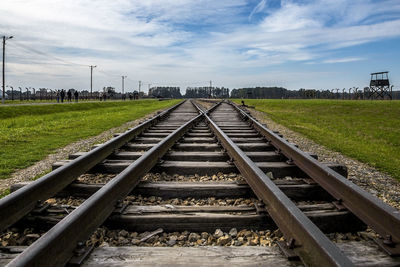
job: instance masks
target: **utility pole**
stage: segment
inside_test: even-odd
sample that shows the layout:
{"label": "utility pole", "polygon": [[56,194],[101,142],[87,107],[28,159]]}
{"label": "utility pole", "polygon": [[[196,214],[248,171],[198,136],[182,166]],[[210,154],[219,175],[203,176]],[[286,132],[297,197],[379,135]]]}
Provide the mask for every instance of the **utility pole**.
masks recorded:
{"label": "utility pole", "polygon": [[212,92],[212,82],[210,79],[210,85],[209,98],[211,98]]}
{"label": "utility pole", "polygon": [[8,36],[10,37],[3,36],[3,53],[2,70],[2,90],[3,88],[2,95],[2,102],[4,105],[5,101],[5,50],[6,40],[11,39],[14,37],[12,36]]}
{"label": "utility pole", "polygon": [[139,81],[139,93],[138,97],[140,97],[141,83],[141,81]]}
{"label": "utility pole", "polygon": [[92,100],[93,98],[92,92],[93,78],[92,80],[93,72],[93,68],[97,67],[97,65],[93,66],[95,65],[91,65],[89,66],[91,70],[91,74],[90,89],[90,96]]}
{"label": "utility pole", "polygon": [[128,77],[126,76],[121,76],[122,78],[122,94],[124,94],[124,79]]}

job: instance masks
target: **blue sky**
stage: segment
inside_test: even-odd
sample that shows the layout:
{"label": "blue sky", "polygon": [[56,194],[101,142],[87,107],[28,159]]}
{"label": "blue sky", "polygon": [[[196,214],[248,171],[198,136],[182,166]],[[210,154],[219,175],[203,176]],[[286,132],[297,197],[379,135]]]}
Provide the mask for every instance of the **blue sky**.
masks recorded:
{"label": "blue sky", "polygon": [[0,35],[13,35],[14,39],[7,41],[7,85],[27,87],[66,88],[88,89],[90,85],[90,64],[99,66],[94,70],[94,88],[98,90],[105,86],[121,87],[121,75],[127,75],[126,86],[130,90],[137,89],[139,79],[148,89],[148,84],[179,86],[184,90],[188,86],[207,86],[212,79],[213,85],[233,88],[259,86],[281,86],[291,89],[307,88],[326,89],[368,86],[370,72],[388,70],[396,90],[400,90],[400,0],[299,0],[152,0],[141,1],[123,0],[64,1],[60,0],[2,0],[0,6]]}

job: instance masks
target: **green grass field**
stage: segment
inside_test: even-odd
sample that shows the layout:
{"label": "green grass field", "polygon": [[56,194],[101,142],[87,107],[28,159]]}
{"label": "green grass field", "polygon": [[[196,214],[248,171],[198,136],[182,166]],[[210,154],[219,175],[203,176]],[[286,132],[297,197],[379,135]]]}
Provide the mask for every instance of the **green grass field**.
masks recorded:
{"label": "green grass field", "polygon": [[[390,174],[395,178],[400,180],[400,101],[348,101],[326,100],[250,100],[246,99],[245,104],[254,106],[258,110],[266,113],[269,118],[293,130],[302,134],[320,144],[366,163]],[[240,99],[234,101],[240,104]]]}
{"label": "green grass field", "polygon": [[59,148],[78,140],[99,134],[104,131],[113,127],[119,126],[126,122],[134,120],[144,116],[154,111],[168,107],[179,102],[181,100],[156,101],[158,100],[138,100],[140,101],[112,102],[80,103],[68,105],[43,105],[21,106],[0,106],[0,144],[1,148],[0,153],[0,179],[5,179],[13,172],[18,169],[24,168],[39,160],[43,159],[47,155]]}

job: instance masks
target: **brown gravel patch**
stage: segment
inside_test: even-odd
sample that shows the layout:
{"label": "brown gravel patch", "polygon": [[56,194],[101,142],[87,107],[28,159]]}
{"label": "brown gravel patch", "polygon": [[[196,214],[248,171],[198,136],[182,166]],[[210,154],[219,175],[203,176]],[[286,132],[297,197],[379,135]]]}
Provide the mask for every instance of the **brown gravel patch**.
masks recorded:
{"label": "brown gravel patch", "polygon": [[51,168],[52,164],[60,160],[65,159],[71,154],[82,151],[89,151],[94,144],[102,143],[112,138],[114,134],[126,131],[129,128],[133,127],[150,118],[157,114],[157,111],[142,118],[132,121],[126,123],[118,127],[112,128],[96,136],[92,137],[72,143],[64,147],[57,150],[53,153],[49,155],[44,159],[27,168],[19,170],[12,174],[9,179],[4,179],[0,180],[0,192],[1,192],[7,189],[13,184],[26,181],[29,181],[38,176],[52,169]]}
{"label": "brown gravel patch", "polygon": [[197,198],[186,198],[182,199],[180,198],[164,199],[160,197],[153,196],[147,197],[143,197],[140,195],[135,196],[128,196],[125,200],[130,202],[130,204],[137,205],[165,205],[188,206],[248,206],[253,206],[256,204],[260,203],[260,201],[254,198],[234,198],[236,199],[228,198],[218,198],[212,197],[199,199]]}
{"label": "brown gravel patch", "polygon": [[115,177],[118,175],[116,174],[107,174],[97,173],[95,174],[84,174],[78,177],[77,180],[77,181],[81,183],[94,184],[103,184],[107,183]]}
{"label": "brown gravel patch", "polygon": [[[234,227],[227,232],[217,229],[213,233],[205,232],[191,232],[187,231],[181,232],[165,232],[160,228],[150,232],[134,232],[123,230],[111,230],[105,227],[101,227],[96,230],[86,242],[87,245],[104,246],[134,246],[157,247],[186,247],[209,246],[276,246],[275,241],[280,241],[284,240],[282,233],[278,230],[274,229],[263,230],[257,231],[245,229],[238,230]],[[31,228],[18,228],[14,227],[7,230],[0,234],[0,246],[26,246],[30,245],[44,234],[46,230]],[[370,230],[354,233],[335,233],[327,234],[327,237],[334,242],[341,243],[343,242],[369,240],[375,236]]]}
{"label": "brown gravel patch", "polygon": [[69,196],[70,197],[62,198],[51,198],[45,201],[49,204],[53,207],[69,207],[73,209],[81,205],[86,199],[82,198]]}
{"label": "brown gravel patch", "polygon": [[123,230],[110,230],[104,227],[97,230],[87,242],[88,245],[93,244],[96,246],[135,246],[158,247],[186,247],[209,246],[275,246],[274,241],[283,240],[282,235],[279,230],[274,230],[256,231],[244,229],[237,230],[236,228],[232,228],[229,232],[224,232],[217,228],[214,233],[204,232],[188,232],[190,231],[166,233],[161,229],[156,229],[152,232],[144,232],[140,233]]}
{"label": "brown gravel patch", "polygon": [[165,173],[148,173],[141,179],[144,181],[154,182],[161,181],[186,182],[190,182],[223,181],[234,181],[244,183],[245,181],[242,175],[234,173],[227,174],[219,173],[218,173],[214,175],[200,175],[196,174],[192,175],[180,175],[176,174],[172,175],[168,175]]}
{"label": "brown gravel patch", "polygon": [[388,174],[379,171],[369,165],[348,157],[338,152],[333,151],[323,146],[318,144],[302,135],[274,122],[264,113],[253,109],[249,109],[252,115],[261,122],[266,124],[269,129],[280,132],[290,142],[297,144],[301,150],[313,153],[318,155],[320,161],[327,162],[334,162],[347,165],[348,171],[348,179],[370,193],[376,196],[393,207],[400,209],[400,182],[396,180]]}
{"label": "brown gravel patch", "polygon": [[[230,182],[245,183],[244,178],[239,174],[232,173],[230,174],[226,174],[218,173],[214,175],[200,175],[196,174],[192,175],[180,175],[176,174],[172,175],[169,175],[163,172],[164,173],[147,173],[142,179],[142,181],[153,182],[161,182],[165,181],[172,182],[207,182],[218,181]],[[116,176],[116,174],[108,174],[96,173],[94,174],[84,174],[78,177],[77,180],[78,182],[90,184],[104,184],[108,182]]]}

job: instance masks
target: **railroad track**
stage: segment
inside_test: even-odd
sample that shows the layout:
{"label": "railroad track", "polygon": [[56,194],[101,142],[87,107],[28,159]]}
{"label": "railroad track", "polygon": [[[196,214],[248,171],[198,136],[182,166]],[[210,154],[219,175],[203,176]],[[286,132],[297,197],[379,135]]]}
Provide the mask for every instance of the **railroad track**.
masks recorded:
{"label": "railroad track", "polygon": [[[16,191],[0,201],[0,227],[3,232],[0,263],[12,266],[44,266],[69,265],[104,266],[133,263],[144,265],[164,264],[199,265],[257,265],[274,264],[280,266],[306,265],[315,266],[347,266],[358,265],[395,266],[400,264],[399,259],[392,256],[399,255],[400,227],[400,213],[346,180],[346,166],[318,162],[316,156],[301,151],[276,133],[272,132],[234,104],[225,102],[218,103],[206,111],[197,104],[187,101],[177,105],[153,118],[101,145],[94,147],[91,151],[70,155],[70,159],[54,164],[54,171],[34,182],[14,185],[10,191]],[[363,239],[367,226],[381,236],[376,235],[376,243]],[[333,242],[337,232],[359,241]],[[8,242],[7,235],[19,237],[18,241]],[[151,244],[159,247],[146,247]]]}

